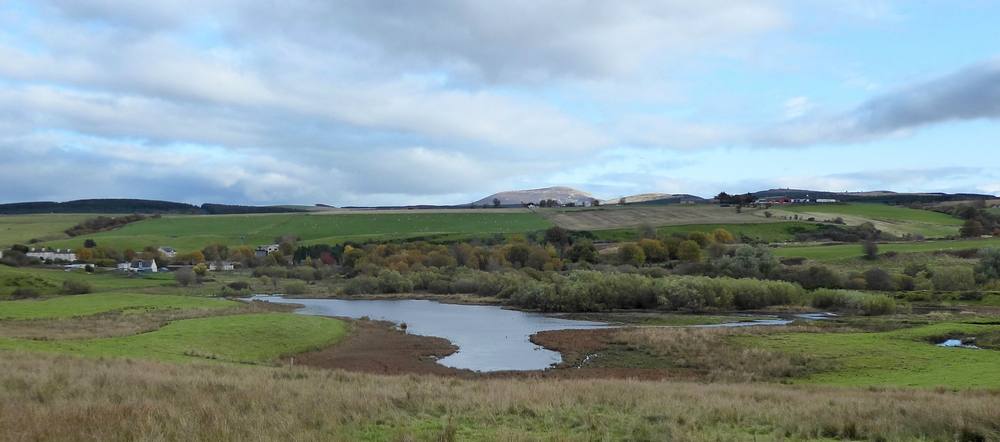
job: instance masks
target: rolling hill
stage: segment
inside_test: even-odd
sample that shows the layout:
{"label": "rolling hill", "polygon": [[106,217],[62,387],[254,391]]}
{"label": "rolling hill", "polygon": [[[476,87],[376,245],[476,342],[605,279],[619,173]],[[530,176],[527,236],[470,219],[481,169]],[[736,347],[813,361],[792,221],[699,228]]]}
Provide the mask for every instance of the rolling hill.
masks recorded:
{"label": "rolling hill", "polygon": [[561,186],[523,190],[507,191],[496,193],[476,201],[470,204],[478,206],[486,205],[492,207],[494,199],[499,199],[500,205],[505,207],[515,206],[519,207],[530,202],[537,203],[542,200],[552,199],[557,201],[561,204],[565,204],[572,203],[578,205],[588,205],[598,199],[590,194],[573,188]]}

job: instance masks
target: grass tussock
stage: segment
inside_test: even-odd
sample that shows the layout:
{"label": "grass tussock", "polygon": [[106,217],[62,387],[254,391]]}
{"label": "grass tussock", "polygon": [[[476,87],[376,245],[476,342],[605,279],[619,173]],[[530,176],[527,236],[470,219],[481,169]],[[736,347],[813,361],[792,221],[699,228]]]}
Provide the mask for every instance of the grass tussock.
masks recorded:
{"label": "grass tussock", "polygon": [[[615,333],[612,339],[615,343],[641,349],[653,354],[674,368],[692,370],[699,378],[709,381],[744,382],[781,380],[804,376],[828,368],[829,364],[803,354],[775,351],[760,347],[740,345],[734,338],[770,334],[772,330],[760,328],[743,327],[739,328],[678,328],[642,327],[638,328],[625,328]],[[793,328],[797,332],[815,331],[811,328],[792,327],[781,330],[788,333]]]}
{"label": "grass tussock", "polygon": [[827,439],[912,440],[996,440],[1000,435],[1000,396],[994,391],[855,389],[742,384],[713,384],[600,380],[526,380],[506,379],[470,381],[433,377],[389,377],[299,368],[242,367],[213,364],[175,364],[6,352],[0,357],[0,438],[10,440],[606,440],[792,440]]}

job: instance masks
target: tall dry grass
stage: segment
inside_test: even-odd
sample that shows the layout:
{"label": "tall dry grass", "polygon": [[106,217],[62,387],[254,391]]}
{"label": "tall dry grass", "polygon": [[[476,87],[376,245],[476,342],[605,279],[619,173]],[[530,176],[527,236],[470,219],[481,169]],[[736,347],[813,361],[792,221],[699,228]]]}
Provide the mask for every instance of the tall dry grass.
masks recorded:
{"label": "tall dry grass", "polygon": [[0,439],[7,440],[422,440],[792,440],[816,438],[890,440],[996,440],[1000,435],[1000,391],[944,391],[881,389],[849,389],[752,384],[712,384],[602,380],[531,380],[503,379],[471,381],[448,378],[404,376],[390,377],[300,368],[274,368],[195,364],[186,365],[122,360],[104,360],[0,351]]}

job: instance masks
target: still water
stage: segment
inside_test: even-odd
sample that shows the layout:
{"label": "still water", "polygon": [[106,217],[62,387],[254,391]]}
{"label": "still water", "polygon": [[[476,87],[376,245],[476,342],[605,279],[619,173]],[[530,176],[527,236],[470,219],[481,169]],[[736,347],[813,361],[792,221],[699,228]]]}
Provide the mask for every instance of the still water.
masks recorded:
{"label": "still water", "polygon": [[375,319],[407,324],[407,333],[446,338],[459,348],[457,352],[439,360],[440,364],[450,367],[479,371],[530,370],[544,369],[561,362],[561,354],[529,342],[529,336],[540,331],[605,327],[604,323],[553,318],[541,314],[507,310],[494,306],[446,304],[427,300],[349,300],[327,299],[286,299],[282,297],[257,295],[253,299],[276,303],[301,304],[300,314]]}

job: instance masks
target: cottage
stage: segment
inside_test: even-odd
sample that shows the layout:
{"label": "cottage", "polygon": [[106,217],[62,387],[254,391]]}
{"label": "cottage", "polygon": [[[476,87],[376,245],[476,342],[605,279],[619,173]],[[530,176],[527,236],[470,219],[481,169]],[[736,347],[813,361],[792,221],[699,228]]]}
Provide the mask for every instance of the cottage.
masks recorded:
{"label": "cottage", "polygon": [[208,263],[208,271],[233,271],[235,268],[235,264],[230,261],[216,261]]}
{"label": "cottage", "polygon": [[45,261],[75,261],[77,258],[75,253],[70,249],[63,249],[33,248],[25,255],[31,258],[36,258]]}
{"label": "cottage", "polygon": [[159,248],[158,251],[168,258],[174,258],[177,256],[177,252],[174,248],[165,246]]}
{"label": "cottage", "polygon": [[271,244],[269,245],[258,246],[255,250],[255,257],[265,257],[280,250],[280,246],[277,244]]}
{"label": "cottage", "polygon": [[118,270],[127,272],[144,273],[158,273],[158,268],[157,264],[155,260],[136,260],[125,263],[120,263],[118,266]]}

